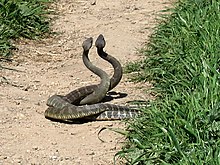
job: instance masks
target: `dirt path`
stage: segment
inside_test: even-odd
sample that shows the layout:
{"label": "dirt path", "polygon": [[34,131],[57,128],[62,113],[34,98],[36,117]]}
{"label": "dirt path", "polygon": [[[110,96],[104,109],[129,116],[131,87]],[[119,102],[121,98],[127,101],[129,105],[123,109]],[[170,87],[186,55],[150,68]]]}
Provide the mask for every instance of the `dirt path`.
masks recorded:
{"label": "dirt path", "polygon": [[[168,6],[168,0],[97,0],[95,5],[92,1],[80,0],[59,0],[55,6],[60,14],[54,23],[53,29],[60,34],[55,37],[38,42],[28,41],[21,41],[18,46],[19,50],[16,53],[15,60],[10,64],[3,65],[22,71],[20,72],[5,70],[0,70],[0,96],[1,100],[0,105],[0,164],[41,164],[50,165],[54,164],[99,165],[104,165],[113,164],[113,156],[120,147],[124,139],[119,135],[110,131],[103,131],[100,136],[105,142],[101,142],[97,136],[98,131],[103,127],[118,127],[123,128],[123,124],[118,121],[110,122],[93,122],[82,124],[77,124],[71,125],[53,122],[44,118],[43,113],[47,107],[45,103],[48,97],[56,93],[61,94],[65,94],[76,88],[94,83],[98,83],[99,79],[91,73],[84,66],[81,59],[82,49],[81,45],[86,37],[96,37],[101,33],[105,36],[107,43],[105,50],[110,54],[116,57],[123,65],[127,62],[141,58],[137,53],[136,48],[141,48],[147,40],[152,28],[155,24],[156,13]],[[122,81],[113,91],[127,93],[127,97],[112,100],[111,103],[124,104],[128,101],[135,100],[147,100],[151,97],[142,90],[149,88],[147,84],[134,84],[126,80],[129,75],[124,75]],[[94,46],[91,50],[91,59],[94,64],[104,68],[108,73],[112,73],[112,68],[107,64],[98,58]]]}

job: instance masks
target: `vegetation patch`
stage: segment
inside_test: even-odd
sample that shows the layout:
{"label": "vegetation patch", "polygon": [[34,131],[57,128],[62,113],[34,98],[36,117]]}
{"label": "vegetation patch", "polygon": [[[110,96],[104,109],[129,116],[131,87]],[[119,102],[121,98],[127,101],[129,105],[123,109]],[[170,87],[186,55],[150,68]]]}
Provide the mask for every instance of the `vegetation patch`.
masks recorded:
{"label": "vegetation patch", "polygon": [[200,164],[219,165],[220,163],[220,60],[220,1],[216,0],[182,0],[177,2],[175,7],[171,10],[173,14],[164,16],[162,22],[157,27],[145,52],[146,57],[143,61],[128,65],[127,70],[133,72],[138,70],[139,74],[135,79],[141,81],[148,81],[152,82],[154,86],[154,90],[159,96],[156,100],[151,102],[150,107],[142,109],[143,115],[133,122],[129,123],[129,133],[126,135],[129,141],[127,145],[117,155],[125,158],[129,164],[184,164],[196,165]]}
{"label": "vegetation patch", "polygon": [[47,13],[48,15],[47,5],[50,0],[0,0],[0,56],[3,58],[7,57],[11,54],[11,50],[15,47],[11,44],[11,40],[14,39],[22,37],[32,39],[38,38],[42,36],[44,34],[49,32],[50,31],[49,26],[49,20],[46,16]]}

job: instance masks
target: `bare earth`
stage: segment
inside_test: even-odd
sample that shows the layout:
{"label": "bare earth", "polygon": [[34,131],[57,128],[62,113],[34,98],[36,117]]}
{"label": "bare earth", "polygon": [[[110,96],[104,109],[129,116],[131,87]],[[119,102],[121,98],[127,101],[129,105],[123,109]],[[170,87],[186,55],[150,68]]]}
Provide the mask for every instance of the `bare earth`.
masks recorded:
{"label": "bare earth", "polygon": [[[86,85],[99,83],[99,79],[84,66],[81,59],[82,53],[82,43],[86,37],[93,37],[95,40],[99,34],[103,34],[107,42],[105,51],[120,60],[123,66],[128,62],[141,59],[136,50],[143,47],[156,23],[155,19],[160,10],[165,9],[169,4],[169,0],[99,0],[95,1],[77,0],[60,0],[54,5],[54,9],[59,13],[54,21],[53,29],[59,35],[40,41],[35,41],[23,40],[17,43],[18,51],[15,52],[14,62],[10,63],[5,63],[4,66],[16,69],[22,72],[13,71],[4,69],[0,70],[0,164],[8,165],[15,164],[33,164],[56,165],[60,164],[71,165],[107,165],[113,164],[113,156],[123,145],[124,139],[120,135],[108,130],[103,131],[100,135],[104,142],[100,141],[97,134],[102,127],[125,128],[123,123],[116,121],[91,122],[83,124],[68,124],[53,122],[44,118],[44,112],[47,108],[46,103],[47,98],[54,94],[66,94],[72,90]],[[125,74],[121,82],[113,91],[127,94],[126,97],[112,100],[111,103],[123,105],[128,101],[137,100],[148,100],[152,97],[145,90],[151,88],[148,83],[135,84],[128,81],[129,75]],[[112,71],[112,67],[97,56],[95,47],[93,47],[90,52],[91,61],[96,65],[102,68],[111,75]]]}

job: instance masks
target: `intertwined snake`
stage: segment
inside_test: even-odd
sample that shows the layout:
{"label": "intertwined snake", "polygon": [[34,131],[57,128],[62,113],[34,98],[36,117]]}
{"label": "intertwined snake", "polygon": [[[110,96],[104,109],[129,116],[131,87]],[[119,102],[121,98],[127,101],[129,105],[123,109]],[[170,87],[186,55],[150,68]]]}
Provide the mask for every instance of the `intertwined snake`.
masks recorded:
{"label": "intertwined snake", "polygon": [[71,92],[65,96],[55,95],[49,98],[47,102],[48,108],[45,112],[45,116],[46,118],[62,120],[70,120],[82,118],[84,119],[101,120],[112,120],[128,118],[135,117],[138,113],[138,111],[134,109],[130,109],[129,107],[110,104],[99,103],[106,95],[107,92],[112,89],[118,84],[121,79],[122,75],[122,69],[120,63],[116,59],[102,50],[105,46],[105,41],[103,35],[99,35],[97,39],[95,44],[97,48],[98,55],[105,60],[107,60],[112,65],[114,69],[114,73],[111,79],[109,78],[108,74],[99,68],[93,65],[90,61],[88,57],[89,51],[92,45],[93,39],[89,38],[83,42],[83,61],[87,68],[97,75],[101,78],[100,84],[96,85],[92,85],[84,87],[79,88]]}

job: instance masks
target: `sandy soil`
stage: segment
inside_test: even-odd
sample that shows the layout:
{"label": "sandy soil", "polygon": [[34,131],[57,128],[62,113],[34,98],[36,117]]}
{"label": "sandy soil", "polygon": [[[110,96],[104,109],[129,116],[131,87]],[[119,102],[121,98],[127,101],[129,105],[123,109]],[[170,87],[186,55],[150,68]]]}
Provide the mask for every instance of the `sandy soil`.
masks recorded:
{"label": "sandy soil", "polygon": [[[17,43],[18,50],[15,53],[14,61],[11,63],[3,63],[4,66],[19,70],[19,72],[5,69],[0,70],[0,149],[0,164],[8,165],[15,164],[31,164],[35,165],[39,164],[52,165],[60,164],[89,165],[104,165],[113,164],[113,157],[123,144],[124,140],[122,136],[111,131],[105,130],[99,135],[105,142],[100,141],[97,134],[101,128],[105,127],[124,128],[124,124],[119,121],[92,122],[81,124],[68,124],[53,122],[44,118],[44,112],[47,107],[45,103],[49,96],[56,94],[66,94],[72,90],[79,87],[100,82],[98,78],[86,69],[81,60],[82,52],[82,43],[86,37],[94,37],[94,40],[100,34],[104,35],[107,42],[105,50],[110,54],[116,57],[124,66],[127,62],[140,59],[141,57],[136,50],[143,47],[152,31],[158,12],[168,6],[169,0],[107,0],[103,1],[99,0],[95,1],[77,0],[59,0],[53,6],[59,14],[57,15],[53,25],[53,30],[58,33],[56,36],[39,41],[22,40]],[[113,91],[127,93],[126,97],[112,100],[111,103],[123,105],[128,101],[137,100],[146,100],[151,99],[150,94],[144,91],[151,86],[147,83],[135,84],[128,81],[129,75],[125,74],[121,82]],[[93,47],[90,54],[91,59],[94,64],[102,68],[111,75],[112,71],[111,66],[99,58],[96,54],[96,49]]]}

